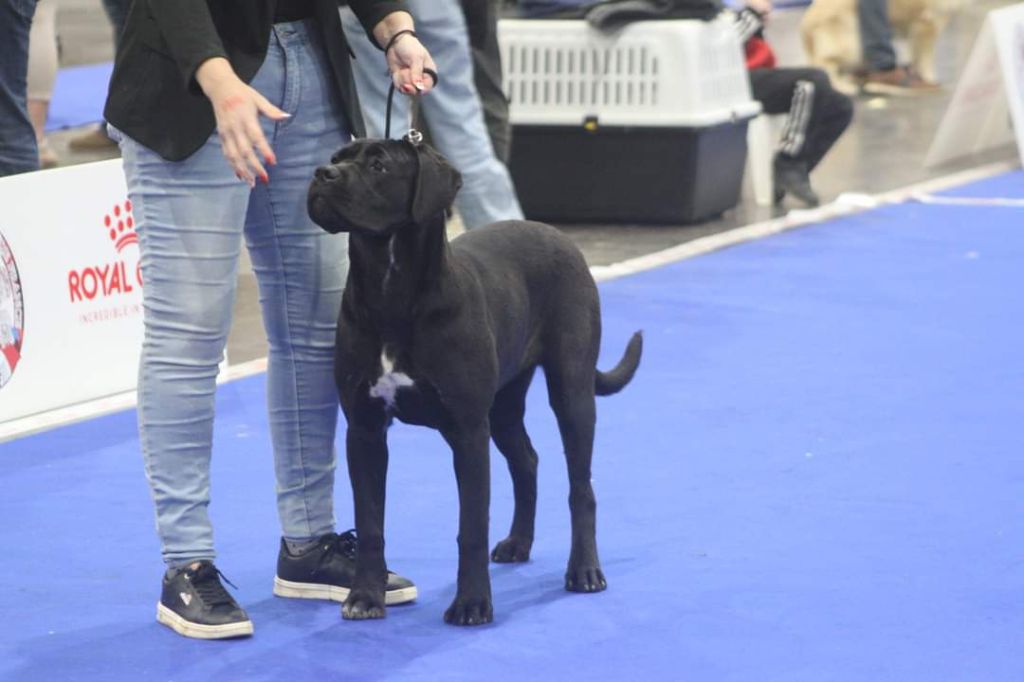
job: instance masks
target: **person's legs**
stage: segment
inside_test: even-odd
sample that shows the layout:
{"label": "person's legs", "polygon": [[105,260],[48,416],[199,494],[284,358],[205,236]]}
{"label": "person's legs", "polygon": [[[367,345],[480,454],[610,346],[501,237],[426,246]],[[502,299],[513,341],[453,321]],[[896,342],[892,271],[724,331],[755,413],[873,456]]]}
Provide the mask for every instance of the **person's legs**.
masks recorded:
{"label": "person's legs", "polygon": [[[750,72],[753,97],[761,103],[765,112],[771,114],[788,114],[774,162],[774,171],[777,201],[781,201],[785,194],[792,194],[808,205],[816,205],[819,201],[810,184],[809,173],[849,122],[849,117],[837,131],[838,119],[833,120],[832,106],[839,107],[831,97],[822,94],[824,90],[834,93],[824,72],[817,69],[757,69]],[[849,101],[843,96],[843,102],[849,107]],[[824,133],[821,128],[824,121],[826,126]],[[848,117],[852,112],[852,107],[847,110]],[[822,103],[828,103],[829,107],[823,108]]]}
{"label": "person's legs", "polygon": [[[360,104],[368,137],[375,138],[383,137],[385,130],[386,99],[391,82],[386,65],[379,49],[370,43],[360,23],[351,10],[343,6],[340,11],[344,30],[351,50],[356,58],[351,62]],[[390,124],[392,138],[399,138],[408,131],[409,111],[407,98],[396,91],[394,96]],[[421,40],[426,41],[417,23],[417,31]],[[444,68],[438,63],[439,68],[443,74]],[[443,76],[447,86],[447,73]]]}
{"label": "person's legs", "polygon": [[480,98],[488,132],[495,154],[502,163],[508,164],[511,144],[511,127],[509,117],[509,102],[502,88],[502,68],[500,50],[497,38],[497,26],[498,10],[496,0],[463,0],[462,4],[466,20],[473,61],[474,82]]}
{"label": "person's legs", "polygon": [[864,67],[862,86],[866,93],[880,95],[905,95],[926,94],[940,90],[938,85],[924,79],[913,71],[898,65],[888,14],[888,0],[858,0],[858,14],[862,44]]}
{"label": "person's legs", "polygon": [[140,364],[138,395],[140,439],[155,508],[164,561],[174,567],[214,558],[212,530],[207,511],[210,498],[209,473],[213,431],[215,382],[229,330],[243,226],[249,192],[223,158],[219,141],[215,133],[200,150],[183,162],[169,162],[126,136],[120,135],[128,191],[140,241],[145,332]]}
{"label": "person's legs", "polygon": [[[268,395],[282,536],[273,593],[281,597],[345,600],[354,574],[355,533],[334,534],[333,498],[336,460],[335,433],[340,409],[333,371],[336,327],[347,270],[347,236],[328,234],[309,219],[306,202],[310,180],[318,166],[328,163],[332,154],[351,140],[348,131],[341,128],[342,114],[337,107],[324,50],[304,22],[276,25],[264,69],[252,85],[292,116],[267,131],[278,161],[268,169],[269,185],[256,187],[246,221],[246,237],[259,284],[263,317],[270,344]],[[402,603],[417,598],[416,586],[394,573],[388,575],[386,603]],[[276,71],[281,77],[265,77]],[[383,64],[379,51],[374,57]]]}
{"label": "person's legs", "polygon": [[56,26],[56,16],[57,6],[55,0],[39,0],[30,34],[27,85],[27,105],[28,113],[34,129],[39,150],[40,165],[45,168],[57,166],[57,157],[47,143],[45,136],[45,128],[58,67],[58,56]]}
{"label": "person's legs", "polygon": [[334,531],[333,489],[336,458],[334,440],[340,406],[333,375],[333,356],[337,319],[347,271],[347,236],[332,235],[317,227],[308,216],[306,198],[314,170],[351,139],[341,125],[324,52],[302,23],[276,25],[264,67],[251,84],[292,116],[275,126],[268,137],[277,157],[277,165],[268,167],[269,184],[256,186],[246,221],[246,237],[259,285],[264,322],[269,341],[268,397],[282,535],[289,540],[312,540]]}
{"label": "person's legs", "polygon": [[[98,127],[92,128],[72,138],[68,145],[71,150],[82,152],[93,152],[109,150],[115,144],[106,134],[106,124],[102,123]],[[132,0],[102,0],[103,7],[111,25],[114,45],[116,52]]]}
{"label": "person's legs", "polygon": [[472,59],[464,19],[455,0],[414,0],[409,4],[417,19],[417,29],[422,34],[446,80],[443,86],[421,101],[434,140],[438,148],[463,175],[463,186],[456,198],[455,203],[466,227],[470,229],[498,221],[524,218],[508,170],[497,158],[487,133],[481,101],[474,84]]}
{"label": "person's legs", "polygon": [[[463,184],[455,203],[466,227],[470,229],[500,220],[523,218],[508,170],[496,157],[487,134],[480,100],[473,83],[472,64],[463,16],[455,0],[416,0],[408,4],[417,19],[417,32],[438,65],[442,85],[420,101],[435,145],[462,174]],[[361,36],[361,29],[350,11],[344,10],[343,16],[346,32],[357,58],[353,64],[368,134],[378,137],[383,135],[386,96],[390,80],[381,62],[379,51]],[[399,137],[405,133],[410,101],[396,94],[392,120],[392,136]]]}
{"label": "person's legs", "polygon": [[862,44],[862,49],[865,67],[869,71],[891,71],[897,67],[896,53],[893,45],[892,32],[888,16],[888,0],[858,0],[857,4]]}
{"label": "person's legs", "polygon": [[35,135],[27,111],[26,97],[29,33],[36,4],[35,0],[0,0],[0,103],[0,176],[37,170],[39,166],[38,152]]}
{"label": "person's legs", "polygon": [[751,73],[754,97],[763,103],[766,113],[788,113],[779,148],[780,154],[802,161],[809,171],[814,169],[850,123],[853,113],[853,105],[849,98],[834,90],[825,71],[813,68],[759,69]]}
{"label": "person's legs", "polygon": [[810,68],[804,78],[815,84],[815,92],[811,118],[809,122],[802,155],[809,171],[813,171],[847,128],[852,120],[854,108],[850,98],[834,89],[827,75],[822,71]]}

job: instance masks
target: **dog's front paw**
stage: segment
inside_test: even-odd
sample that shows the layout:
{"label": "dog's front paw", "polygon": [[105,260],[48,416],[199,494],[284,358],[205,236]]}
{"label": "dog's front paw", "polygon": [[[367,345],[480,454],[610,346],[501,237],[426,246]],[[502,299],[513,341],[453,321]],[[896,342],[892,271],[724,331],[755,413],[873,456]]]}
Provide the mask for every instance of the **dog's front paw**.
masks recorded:
{"label": "dog's front paw", "polygon": [[446,623],[456,625],[480,625],[492,622],[493,618],[492,603],[490,597],[461,597],[457,596],[443,616]]}
{"label": "dog's front paw", "polygon": [[573,592],[590,593],[604,591],[607,587],[607,582],[601,569],[596,566],[585,567],[584,565],[579,567],[570,567],[567,571],[565,578],[565,589]]}
{"label": "dog's front paw", "polygon": [[342,617],[347,620],[356,620],[379,619],[384,618],[386,614],[384,592],[375,593],[368,591],[353,589],[346,599],[342,608]]}
{"label": "dog's front paw", "polygon": [[492,561],[499,563],[506,563],[525,562],[529,560],[532,545],[532,541],[517,538],[513,536],[509,536],[497,544],[491,554]]}

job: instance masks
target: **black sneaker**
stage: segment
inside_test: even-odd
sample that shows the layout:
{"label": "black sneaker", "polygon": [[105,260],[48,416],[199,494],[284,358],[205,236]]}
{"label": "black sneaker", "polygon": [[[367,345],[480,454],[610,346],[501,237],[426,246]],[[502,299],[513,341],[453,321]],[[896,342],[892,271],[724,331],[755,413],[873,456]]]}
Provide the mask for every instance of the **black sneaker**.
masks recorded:
{"label": "black sneaker", "polygon": [[209,561],[201,561],[194,565],[164,574],[162,594],[157,610],[157,620],[183,636],[202,639],[217,639],[248,636],[253,634],[253,626],[246,613],[222,585],[220,579],[224,575]]}
{"label": "black sneaker", "polygon": [[820,203],[819,198],[810,185],[808,171],[805,162],[779,154],[775,157],[774,168],[775,203],[779,205],[786,194],[792,195],[809,207],[817,207]]}
{"label": "black sneaker", "polygon": [[[316,546],[298,555],[293,555],[288,549],[286,542],[282,538],[273,590],[274,594],[281,597],[329,600],[342,603],[347,599],[355,572],[357,538],[354,529],[342,534],[331,533],[321,537]],[[389,571],[385,596],[385,605],[394,605],[414,601],[417,596],[417,588],[411,581]]]}

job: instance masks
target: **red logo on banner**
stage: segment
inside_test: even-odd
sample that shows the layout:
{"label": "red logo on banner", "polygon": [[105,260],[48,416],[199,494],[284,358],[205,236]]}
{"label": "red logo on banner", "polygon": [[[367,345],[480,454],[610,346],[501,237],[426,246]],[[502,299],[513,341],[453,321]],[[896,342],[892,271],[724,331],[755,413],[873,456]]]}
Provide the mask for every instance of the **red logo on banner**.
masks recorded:
{"label": "red logo on banner", "polygon": [[[72,270],[68,272],[68,282],[69,296],[72,303],[98,300],[120,295],[130,294],[143,284],[139,260],[135,257],[132,267],[123,259]],[[127,248],[138,243],[131,202],[127,200],[115,206],[103,218],[102,227],[117,254],[121,254]]]}
{"label": "red logo on banner", "polygon": [[12,250],[2,234],[0,234],[0,389],[11,379],[20,358],[24,337],[24,307],[23,296],[19,273]]}
{"label": "red logo on banner", "polygon": [[115,205],[111,213],[104,216],[104,225],[109,231],[109,236],[119,254],[129,245],[138,243],[138,238],[134,228],[134,220],[132,214],[132,203],[126,200],[123,205]]}

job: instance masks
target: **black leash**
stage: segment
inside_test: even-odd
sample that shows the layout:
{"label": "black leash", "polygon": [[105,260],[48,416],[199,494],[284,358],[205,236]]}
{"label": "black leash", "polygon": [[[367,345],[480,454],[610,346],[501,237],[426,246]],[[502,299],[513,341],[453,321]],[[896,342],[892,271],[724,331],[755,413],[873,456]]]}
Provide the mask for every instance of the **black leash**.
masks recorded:
{"label": "black leash", "polygon": [[[422,134],[418,131],[419,115],[419,105],[415,98],[411,105],[411,110],[412,114],[411,127],[407,135],[411,143],[418,144],[422,139]],[[394,96],[396,88],[392,77],[386,103],[385,139],[390,139],[391,123],[391,116]],[[424,67],[423,72],[431,77],[433,83],[433,87],[437,87],[439,81],[437,73],[432,69]]]}

